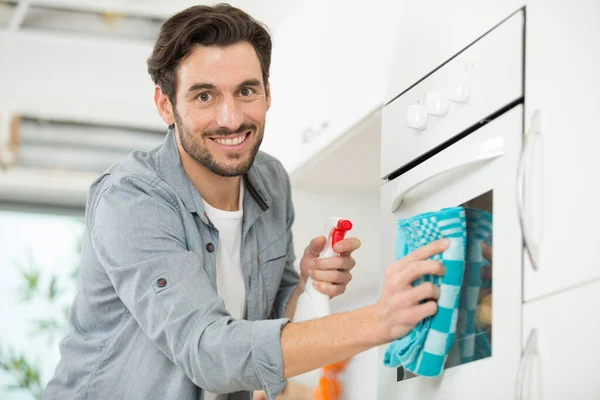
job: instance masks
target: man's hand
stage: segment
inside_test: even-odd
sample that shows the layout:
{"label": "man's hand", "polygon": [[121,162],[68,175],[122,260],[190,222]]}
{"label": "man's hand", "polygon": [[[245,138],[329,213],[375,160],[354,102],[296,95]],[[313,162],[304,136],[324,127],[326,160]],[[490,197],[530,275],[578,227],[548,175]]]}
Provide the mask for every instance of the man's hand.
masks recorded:
{"label": "man's hand", "polygon": [[[382,341],[388,342],[404,336],[420,321],[435,314],[437,310],[437,300],[440,295],[440,288],[429,281],[413,287],[412,282],[426,274],[445,275],[445,269],[441,262],[436,260],[427,260],[432,256],[445,251],[449,246],[449,242],[445,240],[438,240],[415,250],[396,262],[387,267],[382,294],[375,306],[381,329]],[[422,303],[423,300],[431,300]]]}
{"label": "man's hand", "polygon": [[304,282],[310,277],[312,278],[314,287],[320,292],[333,298],[345,292],[346,286],[352,278],[350,271],[356,264],[351,254],[361,246],[360,240],[356,238],[347,238],[335,244],[334,250],[341,255],[320,259],[318,258],[320,253],[324,248],[326,241],[325,236],[319,236],[311,241],[305,250],[300,265],[301,276]]}
{"label": "man's hand", "polygon": [[[407,334],[421,320],[437,312],[437,301],[426,301],[421,304],[421,300],[437,300],[441,292],[438,287],[430,283],[426,283],[413,287],[412,283],[418,278],[426,274],[445,275],[445,268],[440,262],[429,258],[446,250],[451,245],[449,241],[440,240],[419,248],[388,267],[381,296],[375,304],[342,313],[337,313],[321,318],[285,325],[281,331],[281,343],[284,378],[290,378],[306,372],[350,358],[370,348],[390,342]],[[318,249],[323,246],[323,238],[313,241],[314,246],[306,252],[314,259]],[[345,251],[357,248],[359,243],[355,241],[355,245],[350,245]],[[355,239],[348,239],[345,243],[352,243]]]}

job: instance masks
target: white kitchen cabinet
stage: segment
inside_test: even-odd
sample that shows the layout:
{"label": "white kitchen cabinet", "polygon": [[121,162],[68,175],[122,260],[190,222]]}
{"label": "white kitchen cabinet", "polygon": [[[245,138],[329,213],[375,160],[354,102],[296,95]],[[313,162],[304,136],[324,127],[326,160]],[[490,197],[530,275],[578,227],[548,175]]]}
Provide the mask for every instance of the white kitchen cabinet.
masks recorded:
{"label": "white kitchen cabinet", "polygon": [[270,83],[271,87],[272,105],[267,115],[266,130],[262,148],[280,159],[289,170],[304,156],[302,144],[302,133],[307,130],[320,128],[326,114],[323,75],[320,71],[323,47],[319,45],[318,39],[324,23],[323,14],[317,12],[317,4],[313,1],[305,1],[286,20],[273,35],[273,44]]}
{"label": "white kitchen cabinet", "polygon": [[534,271],[527,258],[524,273],[524,299],[527,301],[583,283],[600,278],[600,268],[596,257],[600,236],[597,207],[600,202],[600,159],[597,152],[600,141],[595,119],[600,108],[600,78],[597,72],[600,60],[600,3],[596,0],[577,1],[569,4],[555,0],[529,0],[527,4],[526,49],[525,128],[530,125],[534,111],[539,110],[541,139],[532,144],[533,158],[527,162],[534,167],[529,171],[530,193],[535,197],[526,202],[526,225],[531,233],[531,241],[539,246],[539,267]]}
{"label": "white kitchen cabinet", "polygon": [[597,281],[584,286],[526,304],[523,308],[523,345],[524,349],[518,379],[515,380],[515,400],[562,400],[566,399],[589,400],[600,398],[600,382],[598,375],[597,363],[600,358],[600,347],[597,343],[600,326],[597,309],[600,304],[598,297],[600,290],[600,282]]}
{"label": "white kitchen cabinet", "polygon": [[288,170],[292,171],[326,146],[348,131],[365,117],[381,106],[383,94],[382,40],[379,32],[383,25],[377,22],[382,11],[380,7],[364,7],[359,3],[350,3],[339,0],[327,1],[307,0],[275,31],[271,79],[272,107],[267,116],[267,130],[263,149],[280,158]]}

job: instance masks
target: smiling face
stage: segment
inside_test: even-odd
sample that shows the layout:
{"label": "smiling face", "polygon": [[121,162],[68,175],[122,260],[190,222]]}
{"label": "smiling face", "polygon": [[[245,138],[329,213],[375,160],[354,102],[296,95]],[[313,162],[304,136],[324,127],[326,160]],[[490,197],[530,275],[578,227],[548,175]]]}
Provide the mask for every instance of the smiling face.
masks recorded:
{"label": "smiling face", "polygon": [[270,106],[269,86],[264,84],[260,62],[252,45],[246,41],[227,46],[198,46],[184,59],[180,63],[176,71],[177,77],[176,103],[163,118],[169,124],[174,123],[181,147],[190,156],[213,173],[225,177],[244,175],[252,164],[263,138],[266,113]]}

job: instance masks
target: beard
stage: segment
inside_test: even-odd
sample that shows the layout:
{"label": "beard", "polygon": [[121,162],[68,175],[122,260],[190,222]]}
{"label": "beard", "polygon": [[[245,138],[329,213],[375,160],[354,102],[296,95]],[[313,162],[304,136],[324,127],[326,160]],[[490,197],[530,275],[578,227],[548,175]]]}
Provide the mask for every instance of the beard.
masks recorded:
{"label": "beard", "polygon": [[[234,177],[246,174],[252,165],[263,139],[265,125],[259,128],[255,123],[244,123],[235,131],[226,128],[222,128],[211,131],[204,131],[199,138],[195,137],[193,133],[188,130],[181,119],[176,109],[174,112],[175,123],[179,136],[181,144],[185,152],[216,175],[224,177]],[[225,155],[230,163],[218,162],[208,148],[201,145],[201,138],[217,137],[243,133],[243,132],[252,131],[255,141],[247,154],[239,154],[233,153]]]}

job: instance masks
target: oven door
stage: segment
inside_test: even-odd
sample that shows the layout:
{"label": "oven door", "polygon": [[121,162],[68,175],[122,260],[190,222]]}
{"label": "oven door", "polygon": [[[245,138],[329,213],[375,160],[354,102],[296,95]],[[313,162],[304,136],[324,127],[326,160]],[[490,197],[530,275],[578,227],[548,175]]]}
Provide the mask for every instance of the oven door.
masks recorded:
{"label": "oven door", "polygon": [[[517,188],[517,174],[523,134],[523,106],[518,105],[449,147],[383,186],[381,190],[382,213],[381,264],[384,268],[395,261],[395,246],[398,220],[422,213],[460,205],[492,213],[492,242],[491,285],[486,286],[487,291],[491,288],[491,324],[478,326],[476,332],[468,337],[457,335],[441,375],[434,378],[416,376],[403,369],[384,366],[383,359],[388,343],[379,348],[379,377],[378,396],[379,400],[434,399],[472,399],[479,398],[504,400],[511,398],[520,358],[521,339],[522,262],[523,248],[518,216]],[[461,356],[462,346],[478,342],[484,334],[490,348],[488,354],[482,353],[472,361]],[[461,296],[468,292],[462,288]],[[488,293],[481,288],[481,295]]]}

